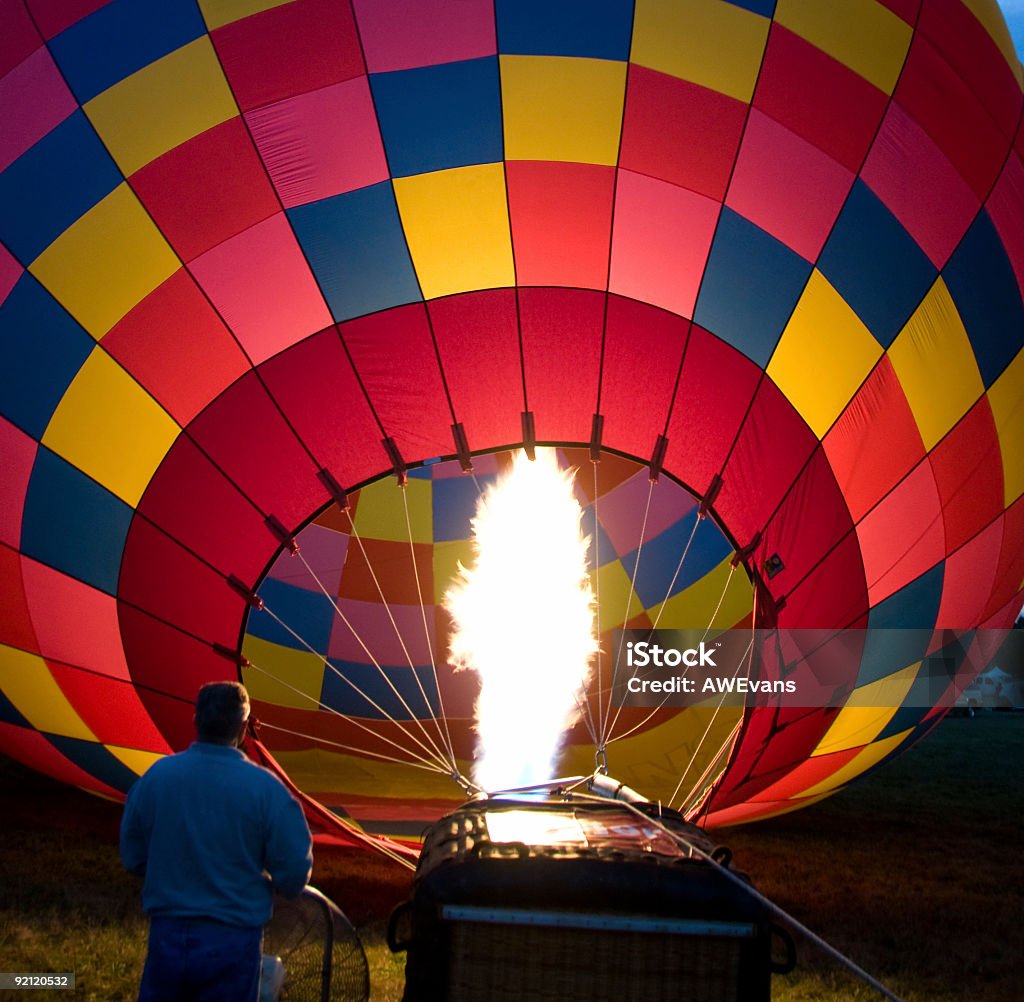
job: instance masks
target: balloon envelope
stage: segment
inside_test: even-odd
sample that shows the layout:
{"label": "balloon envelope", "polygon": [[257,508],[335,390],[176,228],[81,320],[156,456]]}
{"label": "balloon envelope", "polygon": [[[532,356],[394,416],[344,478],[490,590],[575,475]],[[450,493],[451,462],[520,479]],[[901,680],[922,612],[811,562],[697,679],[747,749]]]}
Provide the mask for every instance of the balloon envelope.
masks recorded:
{"label": "balloon envelope", "polygon": [[[469,680],[446,671],[439,593],[464,540],[470,480],[433,461],[473,452],[483,478],[523,440],[601,450],[595,487],[586,454],[569,453],[599,533],[603,625],[651,625],[664,598],[671,626],[892,627],[965,630],[1009,626],[1020,607],[1024,565],[1024,143],[1020,65],[994,0],[818,4],[787,0],[565,3],[318,0],[136,4],[29,1],[5,6],[0,143],[0,561],[4,609],[0,639],[0,748],[34,767],[103,795],[119,796],[154,759],[191,739],[191,702],[200,683],[237,674],[240,653],[270,674],[244,669],[272,730],[265,736],[307,788],[393,831],[459,790],[449,781],[379,757],[400,731],[338,677],[374,666],[337,631],[337,613],[315,583],[286,577],[281,545],[297,532],[340,604],[363,602],[369,646],[410,705],[404,710],[374,667],[376,691],[407,724],[435,700],[463,757],[471,753]],[[709,721],[690,711],[657,714],[609,750],[611,767],[653,797],[708,776],[702,804],[712,822],[753,819],[819,799],[908,745],[941,717],[941,709],[900,705],[757,709],[715,724],[694,766]],[[895,675],[909,684],[920,660],[895,655],[851,668],[850,691]],[[252,610],[254,593],[313,632],[301,644]],[[349,491],[371,555],[364,558],[335,502]],[[567,768],[593,768],[593,752],[577,726],[566,752]],[[707,511],[677,585],[669,585],[701,498]],[[407,530],[395,485],[374,482],[408,465],[406,496],[415,517]],[[411,667],[393,651],[392,603],[414,648]],[[660,475],[646,528],[647,463]]]}

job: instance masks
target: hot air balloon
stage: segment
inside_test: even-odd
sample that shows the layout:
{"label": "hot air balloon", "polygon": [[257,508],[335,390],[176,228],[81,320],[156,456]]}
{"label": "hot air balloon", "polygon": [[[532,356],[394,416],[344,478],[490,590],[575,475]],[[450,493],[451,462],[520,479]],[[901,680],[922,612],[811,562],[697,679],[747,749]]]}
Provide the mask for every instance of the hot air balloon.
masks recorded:
{"label": "hot air balloon", "polygon": [[[190,741],[192,701],[201,682],[240,675],[252,690],[263,743],[300,788],[370,831],[408,836],[456,799],[473,750],[473,678],[448,666],[443,592],[466,548],[476,498],[519,448],[553,447],[576,474],[607,661],[591,683],[594,711],[575,725],[563,752],[566,771],[593,769],[595,744],[624,782],[717,823],[748,821],[819,800],[909,746],[945,712],[909,699],[926,650],[867,652],[853,663],[843,706],[618,712],[600,698],[613,667],[611,631],[621,626],[974,629],[1009,627],[1021,606],[1024,575],[1024,151],[1022,71],[995,0],[591,0],[544,4],[529,0],[168,0],[158,5],[96,0],[4,0],[0,77],[0,568],[0,751],[69,783],[117,799],[154,759]],[[902,693],[882,708],[854,696],[883,682]]]}

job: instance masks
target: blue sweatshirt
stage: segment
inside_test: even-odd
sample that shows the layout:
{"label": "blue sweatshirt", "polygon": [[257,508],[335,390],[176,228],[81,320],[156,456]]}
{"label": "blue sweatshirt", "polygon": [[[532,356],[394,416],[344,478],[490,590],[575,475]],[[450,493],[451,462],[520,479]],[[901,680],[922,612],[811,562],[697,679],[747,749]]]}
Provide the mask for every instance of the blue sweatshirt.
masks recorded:
{"label": "blue sweatshirt", "polygon": [[312,863],[311,838],[301,807],[274,774],[252,763],[235,747],[198,742],[185,751],[156,761],[131,787],[122,819],[120,845],[122,863],[131,872],[144,877],[142,904],[148,915],[205,917],[236,926],[253,927],[264,925],[272,914],[272,886],[286,895],[298,894],[309,878]]}

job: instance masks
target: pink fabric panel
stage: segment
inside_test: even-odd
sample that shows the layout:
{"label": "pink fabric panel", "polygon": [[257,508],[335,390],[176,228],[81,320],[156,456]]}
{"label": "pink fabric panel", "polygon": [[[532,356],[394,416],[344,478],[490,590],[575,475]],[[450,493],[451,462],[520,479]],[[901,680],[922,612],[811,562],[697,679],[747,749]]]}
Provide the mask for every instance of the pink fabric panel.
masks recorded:
{"label": "pink fabric panel", "polygon": [[986,204],[986,208],[998,232],[1010,260],[1023,296],[1024,292],[1024,162],[1019,154],[1014,152],[1010,156],[990,198]]}
{"label": "pink fabric panel", "polygon": [[[408,666],[409,657],[417,665],[431,664],[431,654],[426,645],[421,607],[390,603],[390,609],[380,602],[369,602],[343,598],[338,603],[342,613],[358,630],[361,638],[372,638],[372,642],[366,645],[381,666]],[[339,618],[335,616],[328,647],[328,656],[368,665],[372,662],[351,631]],[[422,698],[416,690],[412,696],[405,695],[410,707],[415,707],[417,698],[422,708]],[[431,617],[427,616],[427,625],[431,632],[431,649],[435,648]],[[399,628],[397,633],[389,618],[389,610]]]}
{"label": "pink fabric panel", "polygon": [[75,110],[78,105],[46,48],[40,48],[0,80],[0,106],[5,107],[5,129],[0,134],[0,172],[4,169]]}
{"label": "pink fabric panel", "polygon": [[25,592],[41,654],[46,657],[113,677],[128,680],[130,676],[120,637],[116,599],[31,559],[22,556],[22,575]]}
{"label": "pink fabric panel", "polygon": [[403,0],[355,0],[354,4],[368,72],[383,72],[476,58],[496,54],[496,42],[493,0],[462,0],[458,4],[447,0],[430,0],[412,5]]}
{"label": "pink fabric panel", "polygon": [[516,298],[514,289],[500,289],[464,294],[431,301],[427,305],[456,419],[463,423],[471,449],[516,443],[521,439],[521,412],[523,408],[523,389],[520,368]]}
{"label": "pink fabric panel", "polygon": [[332,318],[283,212],[226,241],[195,260],[192,265],[192,272],[256,365],[314,332],[330,325]]}
{"label": "pink fabric panel", "polygon": [[[348,547],[351,537],[347,534],[313,522],[302,529],[301,550],[305,563],[286,552],[281,555],[268,574],[269,578],[322,595],[320,583],[333,595],[337,594]],[[306,563],[313,570],[315,577],[306,569]]]}
{"label": "pink fabric panel", "polygon": [[921,463],[857,525],[857,535],[860,542],[869,594],[869,604],[873,607],[939,563],[945,555],[945,538],[939,496],[930,464],[926,461]]}
{"label": "pink fabric panel", "polygon": [[1003,522],[1001,517],[954,553],[946,558],[941,602],[935,629],[961,629],[981,621],[991,591],[1002,542]]}
{"label": "pink fabric panel", "polygon": [[0,304],[3,303],[23,273],[23,267],[10,253],[4,246],[0,244]]}
{"label": "pink fabric panel", "polygon": [[807,260],[815,260],[823,245],[853,183],[854,174],[818,148],[758,110],[752,108],[737,159],[726,202],[734,210],[777,238]]}
{"label": "pink fabric panel", "polygon": [[[623,556],[638,548],[641,542],[639,532],[649,493],[651,500],[645,532],[645,541],[651,540],[678,521],[697,504],[674,484],[663,482],[655,486],[652,493],[647,470],[640,470],[626,481],[601,497],[597,506],[598,517],[618,556]],[[681,505],[685,501],[690,501],[690,505]]]}
{"label": "pink fabric panel", "polygon": [[0,417],[0,453],[3,457],[3,473],[0,477],[0,541],[18,549],[20,543],[22,516],[25,497],[37,449],[37,443],[12,424]]}
{"label": "pink fabric panel", "polygon": [[714,200],[675,185],[621,169],[617,182],[612,251],[610,291],[659,306],[685,317],[691,316],[714,233],[720,207]]}
{"label": "pink fabric panel", "polygon": [[631,300],[610,295],[607,308],[600,404],[601,412],[608,415],[604,428],[604,443],[644,459],[650,458],[657,438],[665,429],[683,351],[689,332],[690,322],[677,316]]}
{"label": "pink fabric panel", "polygon": [[263,160],[284,206],[290,208],[376,183],[389,177],[388,170],[367,78],[362,76],[314,92],[300,95],[248,113],[246,117]]}
{"label": "pink fabric panel", "polygon": [[976,215],[979,205],[978,199],[950,161],[917,122],[895,101],[890,107],[864,167],[861,176],[899,220],[938,268],[942,268]]}

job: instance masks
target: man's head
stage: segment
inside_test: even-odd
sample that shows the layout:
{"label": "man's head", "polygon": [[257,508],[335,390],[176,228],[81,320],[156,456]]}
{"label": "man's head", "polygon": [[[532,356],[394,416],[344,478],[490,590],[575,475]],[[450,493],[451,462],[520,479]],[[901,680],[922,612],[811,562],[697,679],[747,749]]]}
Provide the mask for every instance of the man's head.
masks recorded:
{"label": "man's head", "polygon": [[244,686],[237,682],[216,682],[204,685],[199,691],[195,706],[195,723],[198,739],[203,742],[230,745],[238,744],[243,734],[250,710],[249,697]]}

